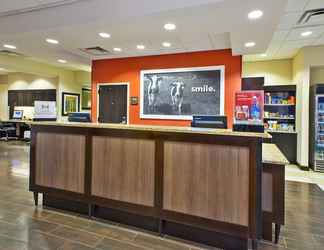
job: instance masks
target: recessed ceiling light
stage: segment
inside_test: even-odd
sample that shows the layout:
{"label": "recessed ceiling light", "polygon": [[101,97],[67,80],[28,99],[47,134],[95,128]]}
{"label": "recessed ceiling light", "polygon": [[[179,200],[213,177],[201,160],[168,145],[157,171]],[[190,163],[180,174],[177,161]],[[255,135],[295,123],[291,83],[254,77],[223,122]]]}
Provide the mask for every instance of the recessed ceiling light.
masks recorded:
{"label": "recessed ceiling light", "polygon": [[253,20],[256,19],[261,18],[263,16],[263,12],[260,10],[255,10],[251,11],[248,15],[248,18]]}
{"label": "recessed ceiling light", "polygon": [[261,57],[267,57],[267,55],[268,54],[265,53],[261,54]]}
{"label": "recessed ceiling light", "polygon": [[171,43],[169,42],[164,42],[161,44],[165,47],[171,47]]}
{"label": "recessed ceiling light", "polygon": [[304,31],[306,32],[302,32],[301,35],[301,36],[306,37],[311,35],[312,33],[312,31]]}
{"label": "recessed ceiling light", "polygon": [[54,39],[48,38],[47,37],[46,42],[53,44],[59,44],[59,41],[58,41]]}
{"label": "recessed ceiling light", "polygon": [[3,47],[10,49],[16,49],[16,46],[8,44],[4,44]]}
{"label": "recessed ceiling light", "polygon": [[58,62],[63,63],[67,63],[67,61],[63,59],[59,59]]}
{"label": "recessed ceiling light", "polygon": [[255,42],[247,42],[246,44],[245,42],[245,47],[254,47],[255,46]]}
{"label": "recessed ceiling light", "polygon": [[168,23],[164,25],[164,28],[167,30],[175,30],[176,29],[176,25],[172,23]]}
{"label": "recessed ceiling light", "polygon": [[99,33],[99,37],[100,36],[103,38],[109,38],[112,36],[109,34],[104,32],[100,32],[102,33]]}
{"label": "recessed ceiling light", "polygon": [[137,49],[142,50],[146,49],[145,48],[145,46],[143,45],[137,45]]}
{"label": "recessed ceiling light", "polygon": [[116,47],[112,49],[117,52],[121,52],[123,50],[120,48]]}

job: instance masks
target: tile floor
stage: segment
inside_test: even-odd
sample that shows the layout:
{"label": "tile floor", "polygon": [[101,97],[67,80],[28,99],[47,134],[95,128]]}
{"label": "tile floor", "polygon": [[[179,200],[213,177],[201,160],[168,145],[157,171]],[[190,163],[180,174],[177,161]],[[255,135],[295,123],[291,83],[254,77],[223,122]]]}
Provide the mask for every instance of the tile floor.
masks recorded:
{"label": "tile floor", "polygon": [[[19,142],[0,142],[0,250],[104,250],[184,250],[215,249],[210,247],[200,245],[190,242],[186,242],[165,237],[161,238],[152,234],[127,228],[128,227],[112,223],[104,223],[84,218],[78,215],[38,207],[34,207],[32,195],[28,190],[28,183],[29,153],[28,146]],[[324,250],[324,193],[314,184],[286,181],[286,224],[284,228],[278,245],[262,242],[259,249],[264,250],[281,250],[285,249],[294,250]]]}
{"label": "tile floor", "polygon": [[324,192],[324,173],[315,172],[312,170],[308,171],[304,171],[299,168],[298,166],[294,165],[289,165],[287,166],[286,167],[286,180],[291,181],[295,181],[300,182],[317,184]]}

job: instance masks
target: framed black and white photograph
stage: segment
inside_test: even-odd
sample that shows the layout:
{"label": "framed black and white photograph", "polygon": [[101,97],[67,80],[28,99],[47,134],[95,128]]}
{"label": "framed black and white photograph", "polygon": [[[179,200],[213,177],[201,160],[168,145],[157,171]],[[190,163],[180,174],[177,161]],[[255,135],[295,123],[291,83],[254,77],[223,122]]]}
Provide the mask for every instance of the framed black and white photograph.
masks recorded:
{"label": "framed black and white photograph", "polygon": [[69,113],[78,112],[80,112],[80,94],[74,93],[72,93],[62,92],[62,116],[68,116]]}
{"label": "framed black and white photograph", "polygon": [[186,120],[191,120],[193,115],[224,115],[224,96],[225,66],[212,66],[210,67],[180,68],[171,69],[145,70],[141,71],[140,92],[140,118],[147,119],[163,119]]}

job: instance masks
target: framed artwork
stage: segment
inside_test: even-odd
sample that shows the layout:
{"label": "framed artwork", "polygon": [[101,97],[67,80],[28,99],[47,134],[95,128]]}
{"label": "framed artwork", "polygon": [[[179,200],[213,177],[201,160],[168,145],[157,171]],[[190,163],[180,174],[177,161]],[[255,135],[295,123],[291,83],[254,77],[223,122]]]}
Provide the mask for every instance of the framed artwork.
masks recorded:
{"label": "framed artwork", "polygon": [[74,93],[62,92],[62,116],[67,116],[69,113],[74,112],[79,112],[80,110],[80,94]]}
{"label": "framed artwork", "polygon": [[148,70],[141,71],[140,92],[140,117],[144,119],[162,119],[185,120],[191,120],[193,115],[224,115],[224,93],[225,71],[225,66],[213,66],[209,67],[181,68],[170,69]]}
{"label": "framed artwork", "polygon": [[90,110],[91,108],[91,89],[86,88],[82,88],[82,96],[81,100],[82,104],[81,106],[83,110]]}

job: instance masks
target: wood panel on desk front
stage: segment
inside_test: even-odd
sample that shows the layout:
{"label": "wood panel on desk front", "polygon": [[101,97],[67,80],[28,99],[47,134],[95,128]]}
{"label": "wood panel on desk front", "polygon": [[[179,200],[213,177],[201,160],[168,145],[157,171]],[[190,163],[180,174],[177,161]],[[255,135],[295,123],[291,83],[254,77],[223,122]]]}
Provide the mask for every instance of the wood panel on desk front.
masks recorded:
{"label": "wood panel on desk front", "polygon": [[94,136],[92,140],[92,184],[91,193],[96,196],[109,199],[149,206],[154,206],[154,191],[155,157],[155,141],[147,139],[139,139],[122,138],[102,136]]}
{"label": "wood panel on desk front", "polygon": [[85,135],[75,135],[54,133],[38,132],[36,139],[36,176],[35,181],[37,185],[42,186],[80,193],[84,193],[85,162]]}
{"label": "wood panel on desk front", "polygon": [[163,209],[201,217],[245,226],[248,226],[249,216],[249,147],[204,144],[183,142],[165,142],[164,147],[164,180]]}

